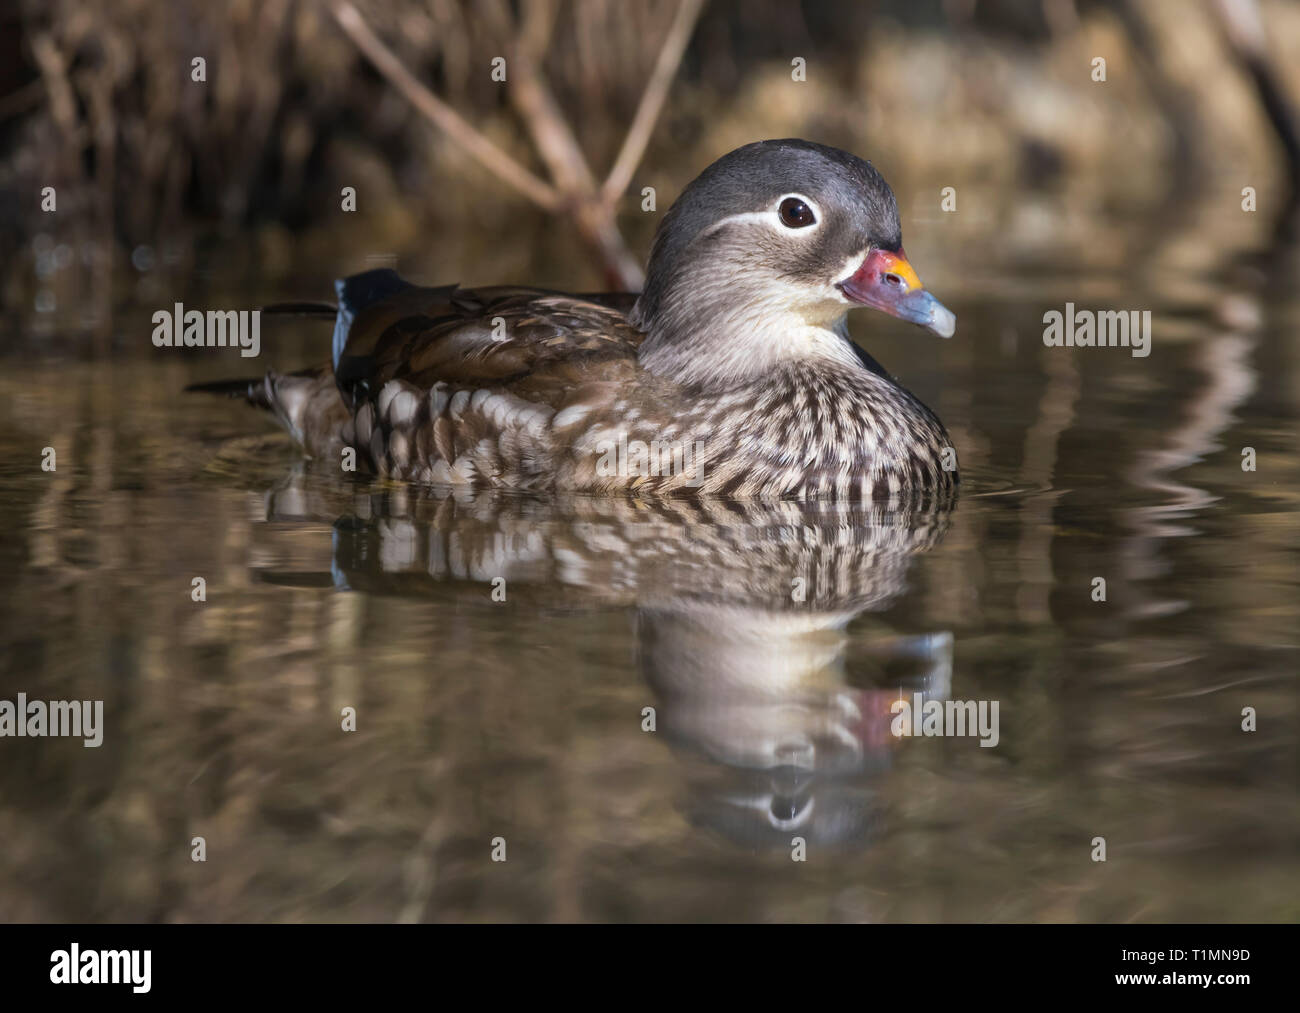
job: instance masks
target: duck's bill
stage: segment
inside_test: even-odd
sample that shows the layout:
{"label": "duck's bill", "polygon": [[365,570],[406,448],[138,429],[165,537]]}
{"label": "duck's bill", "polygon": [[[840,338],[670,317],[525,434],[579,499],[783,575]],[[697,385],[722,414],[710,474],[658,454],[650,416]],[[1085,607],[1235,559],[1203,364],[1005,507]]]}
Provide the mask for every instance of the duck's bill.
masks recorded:
{"label": "duck's bill", "polygon": [[838,284],[841,290],[850,301],[877,309],[903,320],[920,325],[945,338],[951,337],[955,331],[955,316],[926,290],[901,248],[897,253],[876,249],[871,251],[855,273]]}

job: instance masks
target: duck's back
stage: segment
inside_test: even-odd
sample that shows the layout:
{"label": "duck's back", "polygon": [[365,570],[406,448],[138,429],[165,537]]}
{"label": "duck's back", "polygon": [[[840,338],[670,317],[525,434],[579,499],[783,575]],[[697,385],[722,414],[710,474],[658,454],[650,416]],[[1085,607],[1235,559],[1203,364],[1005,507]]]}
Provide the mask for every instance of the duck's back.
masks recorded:
{"label": "duck's back", "polygon": [[376,399],[389,382],[401,381],[426,390],[439,383],[470,390],[486,387],[513,386],[527,380],[529,392],[546,400],[561,399],[567,386],[612,369],[615,376],[634,365],[642,334],[629,323],[625,314],[637,297],[627,294],[576,296],[514,286],[467,289],[456,286],[425,288],[408,284],[388,269],[350,277],[337,283],[339,303],[334,342],[334,376],[349,407],[357,408],[367,399]]}
{"label": "duck's back", "polygon": [[270,375],[250,388],[249,399],[272,410],[308,453],[317,459],[347,461],[346,448],[354,448],[361,468],[397,478],[429,482],[534,488],[550,484],[555,475],[557,450],[550,431],[552,419],[570,405],[599,400],[601,392],[626,386],[636,374],[636,350],[643,336],[625,317],[636,296],[624,294],[574,296],[521,287],[462,288],[458,286],[426,288],[409,284],[387,269],[341,279],[336,285],[338,301],[331,366],[286,376]]}

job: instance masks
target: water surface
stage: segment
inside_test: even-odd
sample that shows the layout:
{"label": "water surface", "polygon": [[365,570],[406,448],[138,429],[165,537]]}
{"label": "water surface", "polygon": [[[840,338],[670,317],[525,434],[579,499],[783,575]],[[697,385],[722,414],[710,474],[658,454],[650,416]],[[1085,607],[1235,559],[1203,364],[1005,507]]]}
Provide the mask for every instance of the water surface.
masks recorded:
{"label": "water surface", "polygon": [[[947,423],[961,458],[964,491],[954,512],[913,515],[868,508],[628,503],[578,498],[472,497],[351,480],[301,464],[289,442],[246,407],[180,393],[186,382],[241,373],[246,359],[148,348],[148,304],[117,318],[113,348],[92,358],[65,355],[58,336],[20,330],[0,369],[0,520],[3,567],[0,698],[103,699],[106,737],[98,750],[69,739],[0,739],[0,916],[7,920],[319,921],[350,920],[1274,921],[1300,918],[1296,653],[1299,378],[1294,263],[1273,252],[1246,281],[1217,264],[1134,276],[1077,256],[949,271],[938,290],[960,319],[951,342],[862,313],[854,333]],[[1154,311],[1153,353],[1043,347],[1041,314],[1066,302]],[[890,735],[891,702],[912,695],[999,702],[999,743]],[[259,368],[300,366],[323,354],[329,336],[306,326],[264,340]],[[40,470],[44,446],[57,448],[57,472]],[[193,837],[206,839],[207,862],[191,861]],[[356,708],[356,731],[340,729],[342,708]],[[192,578],[206,580],[207,601],[191,600]],[[1256,709],[1257,731],[1241,730],[1244,707]]]}

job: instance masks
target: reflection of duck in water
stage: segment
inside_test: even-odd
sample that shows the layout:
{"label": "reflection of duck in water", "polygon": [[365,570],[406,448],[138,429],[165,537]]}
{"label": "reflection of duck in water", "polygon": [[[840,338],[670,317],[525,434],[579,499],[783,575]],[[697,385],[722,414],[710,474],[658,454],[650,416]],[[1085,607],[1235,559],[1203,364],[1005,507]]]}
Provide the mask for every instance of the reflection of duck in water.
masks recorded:
{"label": "reflection of duck in water", "polygon": [[332,364],[292,375],[206,385],[271,410],[310,455],[337,465],[346,446],[356,449],[359,464],[385,476],[456,486],[666,494],[692,491],[735,498],[830,498],[904,502],[950,493],[958,480],[949,439],[940,421],[849,339],[845,313],[856,306],[870,306],[949,336],[956,319],[925,290],[903,251],[897,205],[888,184],[870,164],[847,153],[798,139],[750,143],[718,160],[694,180],[663,219],[650,256],[643,294],[580,297],[523,288],[418,288],[384,270],[340,281]]}
{"label": "reflection of duck in water", "polygon": [[[890,706],[899,696],[899,677],[891,669],[901,661],[909,664],[907,693],[922,690],[928,700],[948,697],[953,638],[947,632],[913,637],[879,636],[859,649],[851,682],[847,655],[853,645],[845,629],[854,613],[776,614],[761,610],[693,608],[679,612],[640,611],[638,629],[639,659],[643,673],[659,698],[658,726],[674,743],[706,757],[713,764],[697,780],[694,818],[739,840],[788,848],[792,833],[825,844],[863,839],[874,809],[870,775],[888,769],[896,739],[890,734]],[[892,680],[883,679],[884,664],[890,664]]]}
{"label": "reflection of duck in water", "polygon": [[[864,841],[874,812],[871,774],[890,765],[890,707],[902,687],[934,699],[948,697],[951,634],[850,636],[846,627],[864,613],[885,608],[903,591],[911,557],[941,541],[949,511],[898,512],[840,503],[720,504],[697,499],[649,503],[586,497],[544,502],[483,494],[471,497],[412,496],[404,489],[347,502],[355,512],[336,523],[332,583],[378,593],[420,594],[430,581],[506,579],[512,601],[635,607],[638,664],[654,695],[656,731],[679,748],[694,787],[688,808],[694,819],[746,844],[788,848],[792,834],[822,843]],[[321,483],[314,502],[310,486],[282,491],[271,508],[278,520],[290,515],[338,516],[344,503],[335,483]]]}

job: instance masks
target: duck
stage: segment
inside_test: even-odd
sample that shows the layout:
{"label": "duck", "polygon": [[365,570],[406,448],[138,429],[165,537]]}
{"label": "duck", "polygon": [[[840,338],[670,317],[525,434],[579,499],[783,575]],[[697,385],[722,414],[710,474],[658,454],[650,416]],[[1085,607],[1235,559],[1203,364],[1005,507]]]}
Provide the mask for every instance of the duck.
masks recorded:
{"label": "duck", "polygon": [[737,499],[851,500],[880,503],[951,498],[960,480],[950,439],[940,420],[849,337],[847,312],[867,306],[950,338],[956,319],[922,284],[903,249],[897,200],[873,164],[842,150],[795,138],[749,143],[720,157],[689,184],[665,214],[652,243],[641,293],[570,294],[525,287],[420,287],[383,268],[337,281],[337,305],[297,304],[286,308],[334,318],[332,361],[303,371],[193,387],[243,398],[274,416],[309,457],[396,481],[474,489]]}

